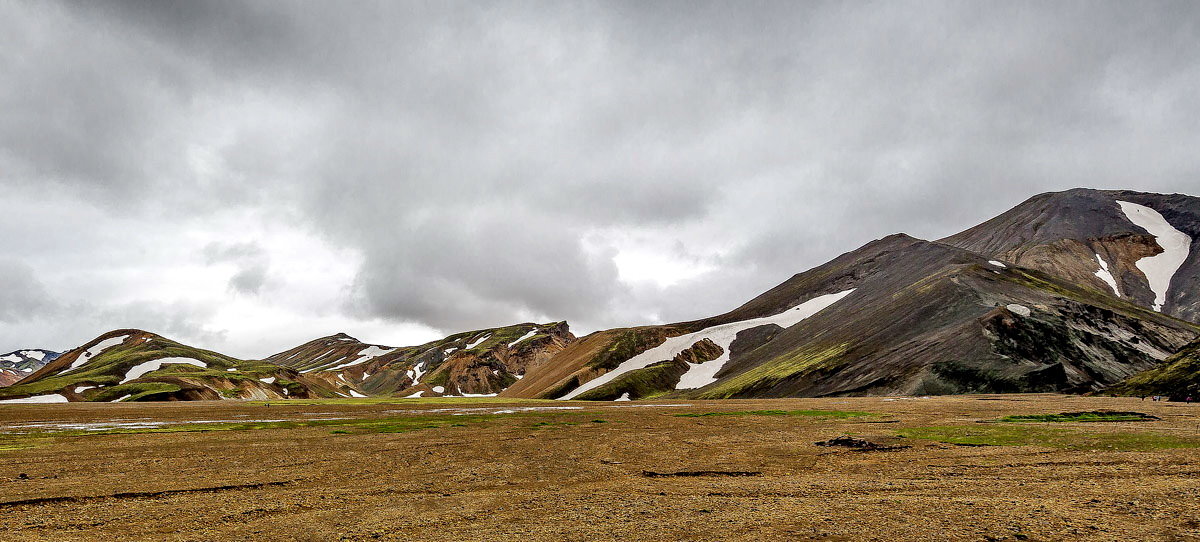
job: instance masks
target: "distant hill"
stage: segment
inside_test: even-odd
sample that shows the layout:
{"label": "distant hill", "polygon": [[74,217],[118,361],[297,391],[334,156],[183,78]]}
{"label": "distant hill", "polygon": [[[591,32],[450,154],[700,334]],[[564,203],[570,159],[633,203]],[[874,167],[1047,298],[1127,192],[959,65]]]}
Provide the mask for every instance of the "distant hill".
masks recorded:
{"label": "distant hill", "polygon": [[334,383],[346,383],[367,394],[430,397],[448,395],[495,395],[521,379],[529,369],[543,364],[575,339],[565,322],[546,324],[529,323],[459,333],[418,346],[394,347],[365,344],[343,333],[313,340],[300,346],[268,357],[264,361],[301,370],[305,374]]}
{"label": "distant hill", "polygon": [[174,400],[261,399],[336,397],[342,395],[320,380],[307,378],[295,370],[266,363],[242,360],[175,342],[155,334],[135,329],[123,329],[106,333],[78,348],[68,351],[42,367],[15,385],[0,389],[0,400],[31,402]]}
{"label": "distant hill", "polygon": [[47,363],[57,358],[60,354],[52,351],[41,349],[21,349],[0,356],[0,387],[10,385],[28,376]]}

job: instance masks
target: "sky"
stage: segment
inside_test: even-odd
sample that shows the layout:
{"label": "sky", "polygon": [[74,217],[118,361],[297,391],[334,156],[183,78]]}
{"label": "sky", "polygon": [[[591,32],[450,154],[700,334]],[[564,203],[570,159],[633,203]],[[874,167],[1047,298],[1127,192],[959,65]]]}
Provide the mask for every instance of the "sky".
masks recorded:
{"label": "sky", "polygon": [[1200,194],[1200,4],[1193,2],[704,2],[700,1],[390,2],[72,2],[0,0],[0,353],[20,348],[69,349],[111,329],[135,327],[239,357],[258,358],[337,331],[386,346],[417,344],[458,331],[533,321],[567,320],[577,334],[613,327],[688,320],[728,311],[792,275],[896,231],[933,240],[981,222],[1038,193],[1080,186]]}

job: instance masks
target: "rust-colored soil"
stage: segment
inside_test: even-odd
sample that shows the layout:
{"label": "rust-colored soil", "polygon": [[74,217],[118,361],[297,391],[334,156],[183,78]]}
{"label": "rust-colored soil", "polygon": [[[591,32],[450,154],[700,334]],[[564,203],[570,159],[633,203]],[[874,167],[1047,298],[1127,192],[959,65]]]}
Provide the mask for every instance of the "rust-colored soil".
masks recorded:
{"label": "rust-colored soil", "polygon": [[[1090,433],[1146,433],[1180,439],[1200,439],[1200,406],[1125,399],[1024,395],[922,398],[866,398],[581,404],[583,410],[513,413],[402,433],[361,432],[353,425],[223,431],[0,438],[36,446],[0,451],[0,540],[619,540],[991,540],[1200,540],[1200,448],[1154,448],[1141,451],[1075,450],[1041,446],[962,446],[896,436],[907,428],[931,426],[992,427],[978,422],[1012,415],[1109,409],[1144,412],[1163,419],[1149,422],[1041,424],[1037,426]],[[443,408],[482,408],[486,403],[260,405],[228,401],[161,404],[6,405],[0,408],[0,432],[29,423],[256,419],[375,418],[447,413],[415,412]],[[676,414],[767,409],[867,411],[876,416],[844,417],[761,415],[680,417]],[[879,442],[885,451],[813,444],[844,435]],[[564,406],[568,403],[518,403],[515,407]]]}

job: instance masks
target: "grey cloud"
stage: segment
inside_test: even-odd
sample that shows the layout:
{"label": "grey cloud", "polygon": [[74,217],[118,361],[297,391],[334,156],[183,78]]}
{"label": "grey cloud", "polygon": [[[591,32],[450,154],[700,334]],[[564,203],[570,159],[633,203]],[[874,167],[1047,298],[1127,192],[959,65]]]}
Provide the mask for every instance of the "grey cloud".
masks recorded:
{"label": "grey cloud", "polygon": [[268,279],[269,265],[270,258],[265,249],[257,243],[252,242],[228,243],[212,242],[205,246],[203,252],[207,264],[212,265],[218,263],[232,263],[237,267],[237,271],[232,275],[228,282],[230,291],[248,295],[254,295],[259,294]]}
{"label": "grey cloud", "polygon": [[0,322],[11,324],[45,318],[58,309],[58,304],[54,301],[45,287],[36,277],[33,269],[22,262],[0,258]]}
{"label": "grey cloud", "polygon": [[[689,319],[730,308],[790,275],[878,237],[900,230],[930,239],[970,226],[1038,192],[1083,185],[1197,193],[1200,91],[1200,8],[1188,2],[826,3],[762,2],[562,2],[246,3],[200,2],[7,3],[1,10],[0,71],[11,76],[1,85],[0,186],[54,186],[106,210],[153,225],[180,215],[202,218],[232,206],[258,209],[281,225],[320,236],[361,256],[361,266],[341,308],[354,316],[419,322],[451,331],[533,317],[569,318],[584,328],[635,323],[643,314]],[[593,253],[578,240],[600,229],[661,238],[679,260],[717,262],[718,270],[667,288],[622,283],[610,258],[612,247]],[[305,293],[269,288],[275,267],[250,246],[223,245],[203,250],[206,263],[234,263],[229,289],[238,294],[301,296]]]}

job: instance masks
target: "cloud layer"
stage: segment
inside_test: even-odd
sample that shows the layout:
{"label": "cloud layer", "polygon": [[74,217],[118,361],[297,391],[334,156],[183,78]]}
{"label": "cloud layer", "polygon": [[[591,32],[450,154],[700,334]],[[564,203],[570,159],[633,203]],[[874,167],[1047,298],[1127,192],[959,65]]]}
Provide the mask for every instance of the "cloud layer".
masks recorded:
{"label": "cloud layer", "polygon": [[530,320],[570,320],[576,330],[693,318],[727,310],[791,275],[895,230],[933,239],[975,224],[1038,192],[1084,186],[1200,193],[1199,133],[1200,11],[1194,3],[1032,3],[558,2],[454,3],[17,2],[0,9],[0,179],[5,217],[0,223],[0,349],[74,346],[110,328],[136,325],[246,356],[261,356],[321,334],[345,331],[391,345],[417,342],[444,332]]}

